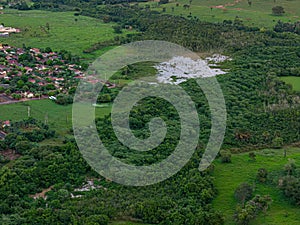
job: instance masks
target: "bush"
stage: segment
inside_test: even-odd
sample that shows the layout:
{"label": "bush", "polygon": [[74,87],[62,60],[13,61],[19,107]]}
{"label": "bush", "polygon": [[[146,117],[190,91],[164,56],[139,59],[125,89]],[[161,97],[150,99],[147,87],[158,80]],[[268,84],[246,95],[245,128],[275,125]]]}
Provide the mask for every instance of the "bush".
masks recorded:
{"label": "bush", "polygon": [[122,32],[122,27],[118,25],[114,26],[113,25],[114,33],[119,34],[123,33]]}
{"label": "bush", "polygon": [[15,147],[16,153],[23,154],[24,154],[28,151],[31,150],[32,146],[33,148],[33,144],[31,142],[27,141],[20,141],[16,143]]}
{"label": "bush", "polygon": [[255,218],[260,212],[264,212],[268,209],[269,205],[272,200],[269,195],[264,196],[256,195],[253,199],[247,202],[244,207],[238,206],[235,212],[234,217],[235,220],[237,224],[242,225],[247,225],[249,224],[251,220],[255,219]]}
{"label": "bush", "polygon": [[222,150],[220,151],[221,161],[224,163],[230,163],[231,161],[231,152],[228,150]]}
{"label": "bush", "polygon": [[273,139],[272,142],[272,147],[277,149],[282,148],[283,144],[283,139],[281,137],[277,137]]}
{"label": "bush", "polygon": [[268,174],[267,170],[264,168],[260,168],[259,170],[258,168],[257,179],[258,181],[263,183],[266,182]]}
{"label": "bush", "polygon": [[256,159],[256,155],[255,152],[250,152],[249,154],[249,158],[253,161],[257,160]]}
{"label": "bush", "polygon": [[286,174],[290,176],[295,174],[296,169],[296,165],[294,160],[293,159],[289,159],[287,164],[285,164],[284,169],[284,170],[286,173]]}
{"label": "bush", "polygon": [[238,189],[236,189],[234,194],[235,198],[239,203],[244,204],[247,200],[251,199],[253,191],[252,185],[251,187],[248,183],[242,183],[241,185],[236,188]]}
{"label": "bush", "polygon": [[280,185],[280,189],[284,191],[285,196],[291,199],[292,203],[293,203],[299,206],[300,204],[300,191],[299,193],[300,187],[300,179],[293,176],[288,176],[281,178],[282,180],[282,184]]}
{"label": "bush", "polygon": [[73,99],[72,97],[68,95],[61,94],[57,96],[57,98],[56,103],[62,105],[72,104],[73,103]]}
{"label": "bush", "polygon": [[105,215],[92,215],[88,217],[85,220],[85,224],[90,225],[107,225],[109,221],[109,218]]}
{"label": "bush", "polygon": [[285,12],[283,7],[281,6],[276,6],[272,8],[272,14],[278,16],[280,16],[284,14]]}

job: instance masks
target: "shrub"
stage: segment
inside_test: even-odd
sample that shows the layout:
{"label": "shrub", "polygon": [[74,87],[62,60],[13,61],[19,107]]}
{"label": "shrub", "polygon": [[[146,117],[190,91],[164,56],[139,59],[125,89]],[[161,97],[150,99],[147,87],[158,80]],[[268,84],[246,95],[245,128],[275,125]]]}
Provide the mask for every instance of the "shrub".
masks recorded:
{"label": "shrub", "polygon": [[280,189],[284,191],[285,196],[289,198],[292,202],[293,203],[297,205],[300,205],[300,191],[299,193],[300,187],[300,179],[293,176],[287,176],[282,178],[282,184],[280,185]]}
{"label": "shrub", "polygon": [[252,185],[251,187],[248,183],[243,183],[239,185],[235,191],[234,195],[236,200],[240,203],[243,204],[248,200],[251,199],[253,191]]}
{"label": "shrub", "polygon": [[237,224],[242,225],[247,225],[249,224],[251,220],[255,219],[255,218],[260,212],[264,212],[268,209],[269,205],[272,200],[269,195],[264,196],[256,195],[253,199],[247,202],[244,207],[238,206],[235,212],[234,217],[235,220]]}
{"label": "shrub", "polygon": [[221,161],[224,163],[230,163],[231,161],[231,152],[228,150],[222,150],[220,151]]}
{"label": "shrub", "polygon": [[275,137],[272,141],[272,147],[275,148],[279,149],[280,148],[283,146],[283,139],[280,137]]}
{"label": "shrub", "polygon": [[284,167],[284,171],[285,171],[287,175],[293,175],[295,173],[296,167],[295,161],[293,159],[289,159],[288,162]]}
{"label": "shrub", "polygon": [[73,103],[73,98],[71,96],[63,94],[59,94],[57,97],[56,103],[61,105],[65,105]]}
{"label": "shrub", "polygon": [[272,14],[278,16],[280,16],[284,14],[285,12],[283,7],[281,6],[276,6],[272,8]]}
{"label": "shrub", "polygon": [[16,153],[23,154],[24,154],[28,151],[33,147],[33,144],[31,142],[27,141],[20,141],[16,143],[15,147]]}
{"label": "shrub", "polygon": [[107,225],[109,221],[109,218],[105,215],[99,214],[101,215],[92,215],[86,218],[85,223],[85,224],[90,225]]}
{"label": "shrub", "polygon": [[268,173],[266,169],[264,168],[260,168],[259,170],[258,168],[257,179],[258,181],[264,183],[267,179]]}
{"label": "shrub", "polygon": [[252,161],[255,161],[256,160],[256,156],[255,152],[251,152],[250,151],[249,156]]}

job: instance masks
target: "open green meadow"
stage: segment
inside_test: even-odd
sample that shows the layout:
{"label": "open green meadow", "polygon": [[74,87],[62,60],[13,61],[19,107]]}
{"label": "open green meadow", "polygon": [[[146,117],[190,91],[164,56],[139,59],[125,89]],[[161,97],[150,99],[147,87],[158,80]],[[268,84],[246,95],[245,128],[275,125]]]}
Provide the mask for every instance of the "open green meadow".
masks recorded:
{"label": "open green meadow", "polygon": [[[188,15],[197,16],[200,20],[212,22],[221,22],[224,20],[234,20],[236,16],[242,19],[245,25],[255,26],[260,27],[272,28],[277,22],[279,20],[286,22],[290,21],[292,22],[300,20],[300,1],[296,0],[276,0],[276,2],[273,0],[252,0],[252,4],[250,7],[247,0],[177,0],[170,0],[170,3],[159,6],[160,7],[155,9],[161,12],[164,6],[168,14],[188,16]],[[281,16],[276,16],[272,15],[272,8],[277,5],[284,7],[286,13]],[[144,3],[150,5],[154,8],[158,6],[157,2]],[[185,9],[182,5],[187,5],[191,3],[190,8]],[[211,8],[215,6],[224,6],[224,8]],[[175,5],[179,2],[179,6]],[[174,8],[174,11],[171,9]]]}
{"label": "open green meadow", "polygon": [[285,77],[280,77],[281,80],[288,84],[291,84],[293,89],[293,90],[298,91],[300,91],[300,77],[292,76],[283,76]]}
{"label": "open green meadow", "polygon": [[[51,47],[54,50],[58,51],[64,49],[69,51],[72,53],[88,59],[93,59],[102,54],[101,50],[92,54],[84,54],[83,51],[98,42],[113,39],[116,35],[112,27],[116,24],[110,23],[103,23],[101,20],[84,16],[74,16],[74,12],[54,12],[34,10],[22,11],[13,10],[9,9],[10,10],[4,10],[4,14],[0,15],[0,23],[4,23],[5,26],[9,26],[21,29],[21,33],[13,34],[7,38],[0,38],[0,43],[6,43],[14,46],[21,47],[25,44],[27,46],[41,48]],[[132,31],[123,30],[123,36]],[[49,24],[49,31],[47,27]]]}
{"label": "open green meadow", "polygon": [[238,154],[232,155],[232,163],[224,164],[226,163],[221,163],[219,159],[214,162],[215,168],[214,174],[216,187],[218,190],[218,194],[213,203],[214,208],[220,210],[225,216],[225,224],[234,224],[233,217],[234,212],[237,203],[234,198],[234,191],[241,183],[246,182],[250,184],[255,184],[255,190],[254,194],[266,195],[270,195],[273,201],[265,216],[262,213],[252,224],[265,224],[280,225],[284,224],[295,225],[300,224],[300,214],[299,208],[290,204],[288,200],[283,195],[281,191],[276,187],[269,184],[263,184],[255,182],[257,172],[259,168],[265,168],[269,172],[282,170],[284,166],[288,161],[289,158],[294,159],[297,165],[300,165],[300,148],[287,148],[287,158],[283,157],[283,149],[271,149],[261,150],[256,152],[256,161],[251,161],[248,153]]}
{"label": "open green meadow", "polygon": [[[30,108],[30,116],[36,119],[40,120],[44,122],[48,116],[48,125],[59,134],[61,135],[65,134],[69,131],[72,126],[72,105],[62,106],[64,105],[59,105],[50,100],[46,99],[44,100],[36,100],[17,103],[4,105],[0,105],[0,120],[5,120],[18,121],[28,117],[28,105]],[[95,110],[95,117],[102,117],[109,114],[111,110],[111,105],[105,105],[105,107],[96,107],[96,108],[89,104],[90,110]]]}

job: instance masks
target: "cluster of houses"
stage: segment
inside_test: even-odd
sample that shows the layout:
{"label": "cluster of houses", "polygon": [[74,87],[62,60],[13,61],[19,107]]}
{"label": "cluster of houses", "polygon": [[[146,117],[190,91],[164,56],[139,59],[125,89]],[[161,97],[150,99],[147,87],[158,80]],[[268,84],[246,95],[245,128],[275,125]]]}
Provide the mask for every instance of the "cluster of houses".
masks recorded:
{"label": "cluster of houses", "polygon": [[79,81],[83,79],[89,83],[94,84],[98,82],[105,83],[108,88],[113,88],[117,85],[106,81],[101,80],[92,75],[86,75],[79,64],[66,59],[63,54],[51,51],[42,51],[41,49],[35,48],[26,49],[13,47],[8,45],[4,45],[0,43],[0,89],[2,89],[2,94],[0,94],[0,102],[8,102],[7,97],[11,100],[17,100],[35,98],[46,98],[49,96],[55,96],[58,94],[68,94],[70,89],[77,86]]}
{"label": "cluster of houses", "polygon": [[[52,90],[58,90],[63,93],[68,91],[71,87],[76,85],[80,79],[85,78],[85,75],[81,68],[81,66],[73,63],[69,63],[61,58],[63,57],[59,53],[53,52],[43,52],[37,48],[26,49],[12,47],[7,45],[0,44],[0,58],[1,62],[0,67],[0,82],[4,88],[9,88],[11,83],[14,83],[24,75],[27,77],[27,86],[31,87],[35,87],[35,90],[40,92],[44,90],[44,87],[50,84],[53,86]],[[31,98],[37,95],[32,90],[22,90],[21,86],[16,93],[21,94],[23,98]],[[21,60],[25,54],[30,58],[30,62]],[[48,93],[42,93],[46,95]]]}

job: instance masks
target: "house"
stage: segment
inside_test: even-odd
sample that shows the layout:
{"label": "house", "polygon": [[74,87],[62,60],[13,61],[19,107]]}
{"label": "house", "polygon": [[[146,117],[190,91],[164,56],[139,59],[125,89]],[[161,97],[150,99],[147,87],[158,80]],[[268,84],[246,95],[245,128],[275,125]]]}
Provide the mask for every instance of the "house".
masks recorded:
{"label": "house", "polygon": [[2,122],[2,126],[3,128],[8,127],[12,126],[11,125],[9,120],[4,121]]}
{"label": "house", "polygon": [[55,76],[54,80],[57,81],[64,81],[64,78],[56,78]]}
{"label": "house", "polygon": [[[6,89],[9,88],[9,84],[0,84],[0,87],[2,87]],[[0,75],[0,77],[1,77],[1,76]]]}
{"label": "house", "polygon": [[31,78],[27,80],[29,81],[28,82],[32,83],[36,83],[36,80]]}
{"label": "house", "polygon": [[20,32],[20,30],[15,28],[9,27],[5,27],[2,25],[0,25],[0,32],[2,33],[6,32],[4,33],[16,33]]}
{"label": "house", "polygon": [[37,54],[40,54],[40,52],[41,54],[40,49],[36,48],[32,48],[31,47],[30,52]]}
{"label": "house", "polygon": [[30,67],[27,67],[26,65],[25,70],[26,68],[26,73],[29,73],[33,71],[34,70]]}
{"label": "house", "polygon": [[41,86],[45,86],[45,83],[41,82],[38,82],[38,85]]}
{"label": "house", "polygon": [[23,94],[25,98],[33,98],[34,96],[34,94],[29,92],[26,92]]}
{"label": "house", "polygon": [[7,32],[3,32],[5,33],[0,33],[0,37],[8,37],[9,35],[9,33]]}
{"label": "house", "polygon": [[84,76],[82,76],[78,75],[80,76],[76,76],[73,78],[82,79],[84,78]]}
{"label": "house", "polygon": [[5,71],[0,71],[0,78],[3,78],[7,76],[7,72]]}
{"label": "house", "polygon": [[5,139],[6,135],[7,134],[2,131],[0,131],[0,140],[1,140]]}
{"label": "house", "polygon": [[33,93],[29,93],[27,96],[27,98],[33,98],[34,96],[34,94]]}

